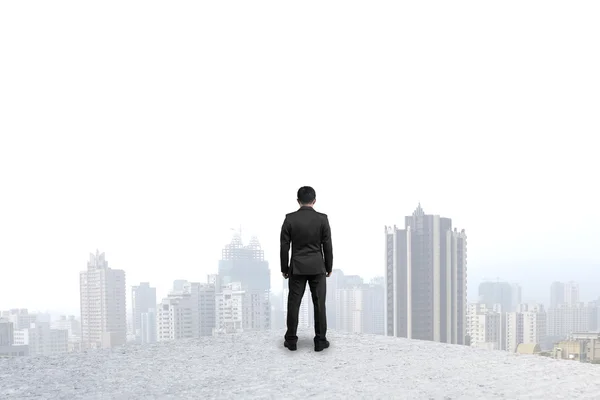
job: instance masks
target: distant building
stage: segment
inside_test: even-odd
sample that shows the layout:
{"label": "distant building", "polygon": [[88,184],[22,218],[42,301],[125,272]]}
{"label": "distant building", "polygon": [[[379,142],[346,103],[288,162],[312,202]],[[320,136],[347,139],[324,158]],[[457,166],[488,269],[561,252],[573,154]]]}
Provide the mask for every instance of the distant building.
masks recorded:
{"label": "distant building", "polygon": [[216,335],[220,334],[239,333],[243,332],[243,320],[244,312],[243,308],[244,298],[244,292],[241,283],[237,282],[232,282],[222,287],[218,292],[216,298],[216,325],[213,332]]}
{"label": "distant building", "polygon": [[565,304],[565,288],[564,283],[560,282],[552,282],[550,292],[550,309],[556,308],[560,305]]}
{"label": "distant building", "polygon": [[579,303],[563,303],[548,311],[548,336],[557,337],[565,338],[574,332],[587,332],[596,328],[598,315],[598,304],[594,302],[589,304]]}
{"label": "distant building", "polygon": [[363,328],[363,303],[364,293],[362,282],[361,284],[349,282],[345,287],[339,288],[337,292],[338,307],[336,311],[337,315],[336,325],[339,331],[351,333],[361,333]]}
{"label": "distant building", "polygon": [[579,284],[575,282],[571,281],[566,283],[562,282],[553,282],[550,289],[551,293],[550,309],[557,308],[562,305],[575,305],[579,303]]}
{"label": "distant building", "polygon": [[494,281],[482,282],[479,286],[479,303],[482,303],[486,305],[489,310],[496,305],[500,305],[503,312],[512,312],[516,311],[518,305],[521,304],[521,291],[520,286],[511,284],[507,282]]}
{"label": "distant building", "polygon": [[158,340],[157,323],[158,319],[155,307],[152,309],[148,309],[147,312],[142,312],[140,315],[140,320],[139,339],[140,343],[145,344],[153,343]]}
{"label": "distant building", "polygon": [[520,344],[536,344],[540,345],[545,340],[547,328],[547,316],[543,306],[540,304],[523,304],[518,307],[518,311],[512,312],[506,314],[506,350],[512,352],[516,352],[517,348]]}
{"label": "distant building", "polygon": [[29,355],[29,349],[27,345],[14,345],[14,323],[4,318],[0,318],[0,358],[5,357],[12,357],[25,356]]}
{"label": "distant building", "polygon": [[267,330],[271,329],[270,278],[270,271],[268,262],[264,258],[264,253],[257,238],[253,236],[248,245],[244,246],[241,239],[241,234],[237,233],[232,240],[222,251],[222,257],[219,263],[216,292],[231,290],[231,284],[239,285],[239,291],[244,291],[246,309],[248,313],[245,319],[245,329],[262,329]]}
{"label": "distant building", "polygon": [[368,284],[363,285],[364,294],[363,301],[363,310],[362,333],[380,335],[384,335],[385,331],[385,323],[384,319],[385,305],[384,306],[385,300],[384,277],[373,278]]}
{"label": "distant building", "polygon": [[28,346],[30,356],[48,356],[67,353],[69,350],[69,334],[68,330],[58,329],[52,329],[49,322],[38,322],[32,323],[29,328],[22,329],[14,331],[14,345]]}
{"label": "distant building", "polygon": [[257,238],[253,236],[248,246],[244,246],[241,239],[241,235],[235,234],[230,244],[226,245],[222,252],[222,257],[219,263],[218,272],[219,288],[234,282],[240,282],[242,290],[263,291],[270,291],[270,271],[268,262],[264,258],[264,253]]}
{"label": "distant building", "polygon": [[570,305],[574,305],[579,303],[580,302],[579,297],[579,284],[575,282],[571,281],[564,284],[564,288],[565,294],[564,296],[565,304]]}
{"label": "distant building", "polygon": [[127,335],[125,271],[109,268],[104,254],[97,251],[95,255],[91,254],[86,271],[80,272],[80,295],[82,342],[83,349],[96,348],[109,348],[125,344]]}
{"label": "distant building", "polygon": [[335,324],[338,330],[351,333],[384,334],[384,287],[383,278],[376,279],[368,283],[364,283],[363,279],[355,275],[340,275],[338,279],[335,297],[336,304],[335,313],[336,319]]}
{"label": "distant building", "polygon": [[[137,342],[146,342],[151,343],[156,341],[156,337],[152,335],[152,331],[157,331],[148,325],[144,325],[148,330],[144,332],[142,329],[142,315],[150,313],[154,314],[157,305],[156,288],[150,286],[149,282],[143,282],[136,286],[132,286],[132,328]],[[145,340],[141,340],[143,336]]]}
{"label": "distant building", "polygon": [[208,282],[204,284],[200,283],[195,286],[197,293],[199,317],[199,336],[210,336],[213,334],[213,330],[216,325],[216,286],[211,276],[208,277]]}
{"label": "distant building", "polygon": [[385,227],[386,248],[385,281],[385,331],[386,335],[457,344],[464,344],[466,333],[466,294],[467,282],[466,233],[452,228],[451,219],[433,215],[426,215],[419,205],[412,215],[405,217],[405,229]]}
{"label": "distant building", "polygon": [[470,345],[473,347],[483,348],[491,350],[505,350],[505,323],[505,313],[498,312],[502,306],[498,305],[494,308],[488,308],[486,304],[480,303],[476,303],[468,305],[467,322],[467,335],[470,339]]}
{"label": "distant building", "polygon": [[6,346],[14,344],[14,331],[12,322],[6,320],[0,319],[0,346]]}
{"label": "distant building", "polygon": [[30,314],[27,309],[12,309],[2,313],[3,317],[9,321],[12,322],[14,330],[26,329],[30,327],[32,323],[38,322],[38,314]]}
{"label": "distant building", "polygon": [[[156,318],[157,337],[158,341],[167,341],[192,338],[197,337],[197,332],[194,325],[197,317],[197,310],[196,305],[192,300],[191,292],[183,290],[176,283],[174,290],[158,305],[158,309],[156,313]],[[153,329],[150,326],[148,330]]]}
{"label": "distant building", "polygon": [[81,341],[81,326],[80,321],[76,319],[73,315],[68,316],[64,316],[60,316],[58,320],[53,321],[51,325],[53,329],[66,330],[68,331],[68,336],[70,341]]}
{"label": "distant building", "polygon": [[208,276],[208,283],[189,282],[185,280],[174,280],[173,288],[166,299],[159,305],[156,313],[157,321],[157,333],[160,341],[188,338],[197,338],[203,336],[211,336],[216,322],[216,295],[215,280]]}

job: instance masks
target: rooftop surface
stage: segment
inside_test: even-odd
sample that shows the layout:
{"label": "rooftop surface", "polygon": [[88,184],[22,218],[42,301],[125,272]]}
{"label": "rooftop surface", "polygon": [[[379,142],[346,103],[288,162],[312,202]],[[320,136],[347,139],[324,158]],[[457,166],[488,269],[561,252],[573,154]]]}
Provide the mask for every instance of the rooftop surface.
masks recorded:
{"label": "rooftop surface", "polygon": [[117,350],[104,350],[50,357],[26,357],[0,360],[0,399],[98,399],[304,399],[308,397],[322,399],[600,399],[600,366],[527,355],[521,355],[398,338],[329,332],[331,347],[317,354],[312,347],[312,331],[300,331],[298,349],[293,353],[282,346],[283,331],[255,333],[158,343],[151,345],[129,345]]}

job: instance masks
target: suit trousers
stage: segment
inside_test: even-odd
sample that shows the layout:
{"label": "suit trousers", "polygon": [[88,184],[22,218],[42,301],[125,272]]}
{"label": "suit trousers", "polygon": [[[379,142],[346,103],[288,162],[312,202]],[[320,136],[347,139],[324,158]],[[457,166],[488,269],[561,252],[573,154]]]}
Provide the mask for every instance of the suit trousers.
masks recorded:
{"label": "suit trousers", "polygon": [[309,284],[314,310],[314,315],[315,341],[320,340],[326,340],[327,321],[326,314],[326,277],[325,273],[313,275],[290,275],[288,278],[288,284],[289,290],[287,306],[287,331],[284,339],[290,343],[297,343],[298,340],[297,333],[300,305],[305,292],[306,284]]}

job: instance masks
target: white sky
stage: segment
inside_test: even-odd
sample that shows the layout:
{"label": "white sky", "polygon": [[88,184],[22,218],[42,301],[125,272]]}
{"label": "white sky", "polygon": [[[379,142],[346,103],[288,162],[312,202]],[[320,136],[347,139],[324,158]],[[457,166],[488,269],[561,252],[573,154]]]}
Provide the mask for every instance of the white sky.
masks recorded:
{"label": "white sky", "polygon": [[104,251],[111,267],[126,270],[128,287],[147,280],[164,296],[175,278],[202,281],[216,270],[222,247],[230,241],[232,228],[242,225],[246,242],[251,234],[258,235],[270,263],[274,289],[281,289],[278,256],[279,234],[284,214],[296,210],[295,195],[299,186],[312,185],[317,191],[317,209],[331,216],[335,268],[367,278],[383,274],[384,225],[399,224],[421,202],[425,212],[451,217],[455,226],[468,230],[469,296],[474,296],[481,278],[499,278],[523,284],[525,300],[547,301],[551,280],[579,280],[584,301],[600,296],[600,220],[598,183],[600,108],[600,3],[593,1],[316,2],[208,2],[104,1],[95,3],[66,1],[62,2],[1,2],[0,10],[0,309],[18,307],[79,312],[79,271],[85,270],[89,252]]}

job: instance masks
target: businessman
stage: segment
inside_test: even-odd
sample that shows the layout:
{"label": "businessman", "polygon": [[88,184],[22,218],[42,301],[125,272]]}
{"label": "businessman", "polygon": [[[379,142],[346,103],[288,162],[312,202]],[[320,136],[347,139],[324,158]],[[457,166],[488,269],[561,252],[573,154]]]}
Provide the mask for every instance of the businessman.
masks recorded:
{"label": "businessman", "polygon": [[[319,351],[329,347],[329,343],[326,337],[327,324],[325,303],[326,297],[326,277],[331,277],[333,257],[330,226],[327,215],[316,211],[313,207],[316,201],[316,193],[312,187],[304,186],[297,191],[297,200],[300,207],[297,211],[287,214],[282,226],[280,244],[281,271],[284,278],[289,279],[289,289],[287,309],[287,331],[285,335],[284,346],[292,351],[297,349],[297,331],[299,311],[307,283],[309,284],[314,310],[314,323],[315,327],[314,350]],[[290,242],[292,249],[291,261],[289,257]]]}

